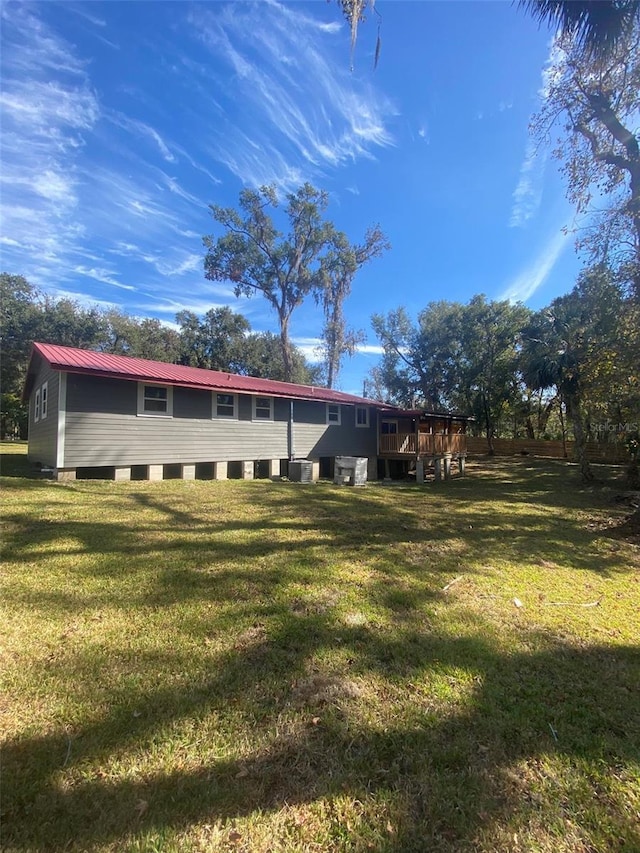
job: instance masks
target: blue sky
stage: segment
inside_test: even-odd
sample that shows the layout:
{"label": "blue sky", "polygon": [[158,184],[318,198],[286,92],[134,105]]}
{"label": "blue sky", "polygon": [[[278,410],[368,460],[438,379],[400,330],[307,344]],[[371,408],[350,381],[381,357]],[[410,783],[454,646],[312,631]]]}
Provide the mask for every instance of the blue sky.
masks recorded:
{"label": "blue sky", "polygon": [[[360,272],[347,307],[349,322],[369,335],[362,352],[344,365],[339,386],[359,394],[364,376],[379,358],[369,316],[404,305],[413,316],[431,300],[467,300],[475,293],[522,300],[536,309],[572,287],[579,267],[571,236],[562,233],[574,220],[551,149],[533,146],[527,124],[544,97],[546,71],[550,61],[550,34],[509,2],[409,2],[380,0],[382,51],[377,71],[372,69],[377,23],[375,16],[360,27],[354,71],[350,71],[349,31],[334,2],[284,3],[267,0],[258,3],[124,2],[2,4],[2,269],[22,275],[49,292],[170,322],[181,308],[200,312],[225,304],[245,314],[256,331],[276,328],[264,299],[236,299],[228,286],[204,280],[202,236],[215,231],[208,204],[236,205],[241,187],[272,183],[287,192],[306,180],[330,192],[329,215],[355,242],[371,224],[380,223],[393,249]],[[311,303],[293,315],[292,336],[311,354],[321,327],[318,312]]]}

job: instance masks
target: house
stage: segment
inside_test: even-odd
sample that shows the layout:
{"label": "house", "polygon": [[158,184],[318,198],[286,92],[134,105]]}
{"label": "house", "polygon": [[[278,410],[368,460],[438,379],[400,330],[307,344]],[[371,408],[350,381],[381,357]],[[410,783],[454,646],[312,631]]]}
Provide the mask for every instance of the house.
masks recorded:
{"label": "house", "polygon": [[313,462],[313,477],[331,476],[335,456],[367,457],[370,480],[378,476],[379,460],[386,460],[388,474],[390,461],[417,462],[464,459],[464,417],[407,412],[374,401],[330,389],[281,382],[42,343],[34,343],[23,396],[29,400],[29,460],[53,469],[59,481],[98,475],[119,480],[176,477],[225,479],[232,475],[249,479],[257,475],[276,477],[287,472],[290,459],[307,459]]}

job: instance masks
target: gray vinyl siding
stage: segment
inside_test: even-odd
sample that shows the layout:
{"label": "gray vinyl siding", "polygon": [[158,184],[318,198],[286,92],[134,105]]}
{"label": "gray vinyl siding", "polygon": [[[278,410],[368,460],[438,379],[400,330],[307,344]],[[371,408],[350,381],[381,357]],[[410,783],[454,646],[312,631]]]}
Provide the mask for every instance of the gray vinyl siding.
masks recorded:
{"label": "gray vinyl siding", "polygon": [[367,457],[377,456],[377,426],[375,409],[369,409],[369,427],[355,427],[355,407],[350,405],[341,405],[341,425],[326,425],[326,405],[321,403],[298,401],[294,405],[294,452],[296,457],[316,459],[326,456],[330,457],[340,455]]}
{"label": "gray vinyl siding", "polygon": [[65,467],[119,466],[241,460],[278,459],[288,457],[287,428],[288,404],[281,400],[274,401],[274,421],[252,422],[252,401],[250,395],[238,395],[238,419],[212,418],[213,400],[211,391],[177,387],[173,388],[173,417],[157,417],[137,416],[138,386],[137,382],[69,374],[67,385],[67,405],[64,462]]}
{"label": "gray vinyl siding", "polygon": [[[54,371],[46,362],[41,362],[37,370],[29,401],[29,432],[28,457],[31,462],[53,467],[56,466],[57,458],[58,424],[59,382],[60,375],[58,371]],[[42,417],[36,424],[34,419],[36,391],[41,388],[44,382],[48,382],[47,399],[47,416],[43,421]]]}
{"label": "gray vinyl siding", "polygon": [[[288,457],[288,423],[290,404],[286,399],[274,398],[274,420],[252,421],[252,395],[238,395],[237,419],[212,418],[213,400],[211,391],[173,387],[173,417],[137,416],[137,382],[69,374],[67,384],[64,467],[120,466],[218,461],[281,459]],[[355,407],[342,406],[342,426],[326,426],[326,404],[297,401],[294,405],[294,435],[296,456],[315,458],[334,455],[376,455],[375,411],[371,410],[370,428],[355,428]]]}

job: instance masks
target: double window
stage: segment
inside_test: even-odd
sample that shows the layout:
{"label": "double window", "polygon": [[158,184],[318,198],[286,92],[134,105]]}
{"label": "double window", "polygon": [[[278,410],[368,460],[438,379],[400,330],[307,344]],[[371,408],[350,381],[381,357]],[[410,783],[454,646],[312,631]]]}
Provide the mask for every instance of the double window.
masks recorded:
{"label": "double window", "polygon": [[173,390],[172,386],[146,384],[140,383],[138,387],[138,414],[143,415],[161,417],[171,417],[173,413]]}
{"label": "double window", "polygon": [[36,423],[47,418],[48,410],[48,382],[44,382],[41,387],[36,390],[34,400],[34,423]]}

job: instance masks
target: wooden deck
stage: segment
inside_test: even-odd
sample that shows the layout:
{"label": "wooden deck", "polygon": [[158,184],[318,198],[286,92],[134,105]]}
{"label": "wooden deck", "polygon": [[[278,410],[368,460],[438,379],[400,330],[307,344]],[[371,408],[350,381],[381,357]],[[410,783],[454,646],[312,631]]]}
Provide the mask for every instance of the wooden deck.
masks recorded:
{"label": "wooden deck", "polygon": [[379,455],[398,458],[417,457],[441,457],[447,455],[457,456],[466,454],[467,450],[466,440],[467,436],[463,434],[441,434],[415,433],[379,435]]}

